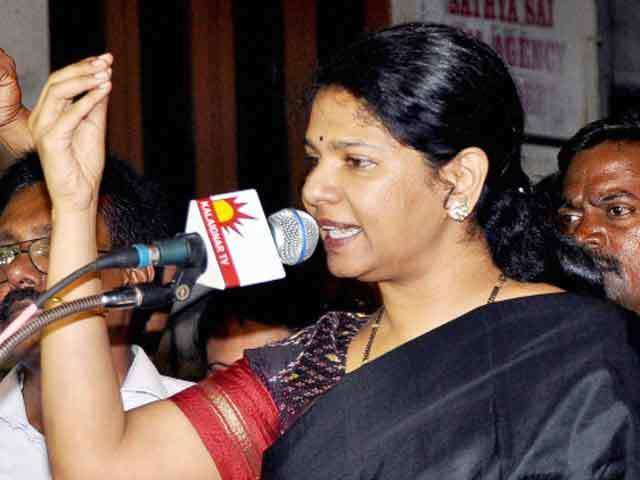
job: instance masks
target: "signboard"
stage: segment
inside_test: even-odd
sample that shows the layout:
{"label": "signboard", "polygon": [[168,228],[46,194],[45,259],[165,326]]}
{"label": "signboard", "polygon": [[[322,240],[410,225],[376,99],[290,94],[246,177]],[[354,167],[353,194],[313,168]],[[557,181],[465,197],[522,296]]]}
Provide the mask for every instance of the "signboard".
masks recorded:
{"label": "signboard", "polygon": [[597,27],[596,6],[594,0],[391,0],[393,23],[416,21],[443,23],[456,26],[491,45],[509,66],[518,85],[526,114],[526,133],[531,136],[539,136],[558,140],[569,138],[584,124],[600,116],[598,85]]}

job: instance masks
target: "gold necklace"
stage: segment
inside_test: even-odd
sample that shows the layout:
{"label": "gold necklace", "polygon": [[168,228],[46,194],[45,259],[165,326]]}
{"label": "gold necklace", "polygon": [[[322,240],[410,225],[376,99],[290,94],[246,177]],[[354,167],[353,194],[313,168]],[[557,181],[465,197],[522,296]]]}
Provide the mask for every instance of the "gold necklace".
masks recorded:
{"label": "gold necklace", "polygon": [[[372,347],[383,316],[385,311],[384,306],[380,308],[372,325],[372,329],[363,353],[362,364],[366,363],[369,359]],[[490,304],[494,302],[500,290],[505,283],[507,279],[505,275],[501,273],[488,298],[486,304]]]}

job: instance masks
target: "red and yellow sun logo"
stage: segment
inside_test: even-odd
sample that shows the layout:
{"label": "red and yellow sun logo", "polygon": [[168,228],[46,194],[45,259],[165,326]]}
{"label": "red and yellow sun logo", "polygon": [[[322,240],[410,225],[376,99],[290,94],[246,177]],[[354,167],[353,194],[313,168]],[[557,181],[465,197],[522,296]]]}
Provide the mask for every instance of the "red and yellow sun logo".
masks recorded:
{"label": "red and yellow sun logo", "polygon": [[241,208],[247,204],[245,203],[237,201],[237,197],[229,197],[229,198],[213,201],[212,206],[219,226],[227,231],[232,230],[241,235],[241,231],[237,228],[242,225],[242,220],[245,219],[256,219],[255,218],[241,211]]}

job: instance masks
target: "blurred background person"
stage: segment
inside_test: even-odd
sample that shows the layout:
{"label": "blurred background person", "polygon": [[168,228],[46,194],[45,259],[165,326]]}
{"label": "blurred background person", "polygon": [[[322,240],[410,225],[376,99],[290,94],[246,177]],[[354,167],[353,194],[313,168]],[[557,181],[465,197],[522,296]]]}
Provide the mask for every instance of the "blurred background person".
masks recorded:
{"label": "blurred background person", "polygon": [[[51,224],[51,204],[37,153],[31,153],[13,163],[0,178],[0,332],[25,307],[44,290],[48,271]],[[14,352],[15,367],[0,381],[0,478],[46,479],[51,477],[42,417],[39,336],[34,335]],[[104,253],[114,248],[138,242],[147,242],[168,236],[167,201],[156,185],[141,177],[125,164],[114,158],[108,158],[100,193],[100,205],[97,224],[97,241],[99,250]],[[150,311],[110,310],[104,316],[109,327],[110,351],[121,392],[124,409],[129,409],[171,396],[189,386],[189,382],[161,375],[136,341],[143,338]],[[108,270],[101,274],[104,290],[110,290],[124,285],[152,281],[154,273],[153,268],[144,269]]]}
{"label": "blurred background person", "polygon": [[551,181],[556,182],[551,189],[557,191],[558,219],[564,232],[573,238],[588,251],[602,271],[606,293],[608,298],[640,314],[640,258],[637,253],[640,242],[640,115],[636,112],[627,112],[620,115],[606,118],[587,124],[565,143],[558,155],[559,171]]}

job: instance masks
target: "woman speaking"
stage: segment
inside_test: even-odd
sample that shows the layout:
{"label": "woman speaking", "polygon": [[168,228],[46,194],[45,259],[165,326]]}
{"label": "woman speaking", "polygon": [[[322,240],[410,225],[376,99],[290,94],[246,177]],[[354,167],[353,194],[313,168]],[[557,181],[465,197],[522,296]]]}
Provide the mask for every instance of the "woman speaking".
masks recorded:
{"label": "woman speaking", "polygon": [[[74,319],[47,329],[42,342],[44,420],[55,476],[67,479],[283,478],[292,479],[544,479],[638,478],[638,360],[625,338],[630,314],[599,300],[570,293],[543,282],[551,270],[558,271],[554,242],[520,166],[523,113],[517,90],[505,65],[489,47],[450,27],[409,23],[375,33],[343,51],[319,70],[305,141],[310,171],[303,190],[303,202],[320,226],[331,273],[378,284],[383,306],[369,318],[335,312],[288,340],[253,351],[222,376],[214,376],[176,398],[124,413],[120,404],[103,319],[95,316]],[[53,206],[53,228],[49,283],[95,258],[95,211],[104,153],[104,138],[111,55],[72,65],[51,76],[29,122],[42,159]],[[82,283],[65,298],[95,293],[101,286],[94,280]]]}

